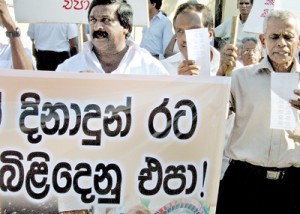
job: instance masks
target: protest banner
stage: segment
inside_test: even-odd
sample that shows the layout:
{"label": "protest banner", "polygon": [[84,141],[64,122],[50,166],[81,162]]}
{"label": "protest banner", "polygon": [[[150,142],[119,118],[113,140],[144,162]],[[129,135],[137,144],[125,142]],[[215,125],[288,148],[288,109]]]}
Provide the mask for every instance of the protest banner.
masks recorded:
{"label": "protest banner", "polygon": [[261,0],[257,1],[254,1],[254,3],[248,18],[242,31],[260,34],[264,33],[263,32],[263,21],[264,19],[272,10],[277,9],[288,10],[296,14],[300,17],[300,5],[298,1],[296,0]]}
{"label": "protest banner", "polygon": [[[230,83],[230,78],[222,77],[199,78],[195,77],[128,75],[106,75],[71,73],[0,70],[0,195],[3,212],[18,211],[18,207],[25,209],[40,209],[40,213],[51,213],[41,206],[47,203],[47,208],[61,211],[80,210],[91,210],[95,213],[105,213],[109,207],[116,213],[123,213],[136,205],[141,204],[153,213],[162,213],[169,208],[173,210],[188,210],[194,213],[214,213],[215,211],[220,176]],[[53,199],[52,203],[47,202]]]}
{"label": "protest banner", "polygon": [[[36,0],[14,0],[14,6],[16,19],[18,22],[29,23],[69,23],[86,24],[88,23],[88,19],[87,15],[88,9],[92,0],[42,0],[44,1]],[[133,17],[133,25],[138,26],[148,26],[148,0],[129,0],[127,1],[133,9],[134,14]]]}

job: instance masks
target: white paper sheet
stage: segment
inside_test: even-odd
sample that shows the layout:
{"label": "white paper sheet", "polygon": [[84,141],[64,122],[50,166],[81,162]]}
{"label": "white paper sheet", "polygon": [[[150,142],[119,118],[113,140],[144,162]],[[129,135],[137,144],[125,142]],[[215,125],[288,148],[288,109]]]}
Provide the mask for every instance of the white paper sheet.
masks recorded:
{"label": "white paper sheet", "polygon": [[197,28],[199,29],[195,29],[185,30],[186,40],[187,44],[188,58],[190,60],[195,60],[196,64],[200,67],[200,74],[198,75],[205,76],[210,76],[210,43],[208,29],[206,28]]}
{"label": "white paper sheet", "polygon": [[299,73],[279,73],[273,72],[271,75],[271,129],[294,130],[297,123],[297,110],[290,105],[289,101],[291,99],[297,99],[297,96],[292,92],[298,88],[299,77]]}

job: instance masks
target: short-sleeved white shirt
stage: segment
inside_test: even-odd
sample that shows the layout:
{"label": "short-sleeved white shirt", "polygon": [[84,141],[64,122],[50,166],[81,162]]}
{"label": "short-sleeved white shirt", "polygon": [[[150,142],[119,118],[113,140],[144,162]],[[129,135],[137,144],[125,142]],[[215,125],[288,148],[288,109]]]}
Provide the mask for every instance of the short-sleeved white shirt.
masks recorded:
{"label": "short-sleeved white shirt", "polygon": [[[227,43],[230,41],[231,33],[232,18],[229,18],[223,23],[216,27],[214,31],[215,37],[223,38],[221,39],[227,41]],[[245,23],[242,23],[240,19],[238,23],[237,41],[237,45],[240,45],[243,38],[248,37],[253,37],[257,39],[259,42],[259,35],[257,34],[243,31],[243,30]]]}
{"label": "short-sleeved white shirt", "polygon": [[76,24],[52,24],[45,23],[41,24],[30,24],[27,33],[28,36],[35,41],[35,48],[39,50],[48,51],[53,51],[58,52],[69,51],[70,49],[69,39],[73,38],[78,37],[78,29]]}

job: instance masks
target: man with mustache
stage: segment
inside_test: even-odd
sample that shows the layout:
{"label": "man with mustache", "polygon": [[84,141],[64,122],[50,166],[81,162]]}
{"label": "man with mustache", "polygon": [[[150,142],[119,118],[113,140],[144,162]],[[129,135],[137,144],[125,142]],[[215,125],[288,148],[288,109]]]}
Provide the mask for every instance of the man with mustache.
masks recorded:
{"label": "man with mustache", "polygon": [[6,35],[9,39],[9,44],[5,43],[4,39],[0,39],[0,68],[6,68],[23,69],[32,70],[33,66],[32,62],[21,41],[19,28],[17,28],[12,18],[9,13],[7,5],[5,1],[6,0],[0,0],[0,28],[2,28],[2,24],[6,31]]}
{"label": "man with mustache", "polygon": [[[299,75],[297,75],[298,84],[293,92],[299,98],[289,100],[291,106],[297,110],[297,125],[295,130],[270,129],[271,111],[275,109],[271,104],[271,74],[276,72],[286,76],[288,72],[299,74],[300,66],[295,57],[296,52],[300,44],[300,27],[299,18],[294,14],[288,11],[274,10],[264,20],[263,34],[259,37],[268,55],[261,62],[235,70],[232,74],[231,85],[230,111],[235,113],[235,117],[232,131],[225,149],[225,155],[231,159],[229,166],[220,184],[219,195],[216,214],[281,213],[295,214],[300,212],[299,194],[300,190],[300,129],[299,116],[300,104]],[[236,48],[229,44],[224,47],[224,54],[233,60],[236,58]],[[218,75],[225,75],[227,66],[232,66],[234,62],[225,66],[225,70],[221,65]]]}
{"label": "man with mustache", "polygon": [[149,52],[141,48],[132,41],[128,39],[132,30],[132,20],[133,12],[131,6],[124,0],[93,0],[88,11],[91,40],[84,43],[83,51],[67,60],[56,68],[58,71],[77,72],[92,72],[103,73],[126,74],[168,74],[167,72],[157,59],[151,56]]}

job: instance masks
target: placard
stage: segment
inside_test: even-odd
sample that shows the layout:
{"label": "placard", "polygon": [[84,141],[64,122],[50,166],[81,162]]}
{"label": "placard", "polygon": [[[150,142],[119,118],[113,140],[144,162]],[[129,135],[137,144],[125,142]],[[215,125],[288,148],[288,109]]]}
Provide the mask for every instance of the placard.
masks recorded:
{"label": "placard", "polygon": [[300,5],[298,1],[296,0],[255,0],[254,3],[248,18],[243,29],[243,31],[248,32],[262,34],[263,32],[263,22],[265,17],[274,9],[288,10],[294,13],[300,17]]}
{"label": "placard", "polygon": [[[222,77],[199,78],[195,77],[128,75],[106,75],[48,72],[1,70],[0,75],[0,195],[3,213],[23,208],[32,209],[41,209],[42,204],[53,204],[52,209],[56,209],[60,212],[74,210],[88,210],[93,209],[93,213],[106,213],[107,208],[116,213],[123,213],[136,206],[142,206],[154,213],[161,213],[170,206],[174,209],[189,209],[203,213],[214,213],[216,206],[221,167],[230,83],[230,78]],[[181,207],[192,203],[193,207]],[[47,203],[50,199],[54,203]]]}
{"label": "placard", "polygon": [[[87,14],[89,6],[90,6],[91,0],[32,0],[13,0],[14,2],[15,15],[18,22],[29,23],[78,23],[87,24],[88,22]],[[133,9],[133,25],[138,26],[148,26],[148,0],[129,0],[127,1]]]}

